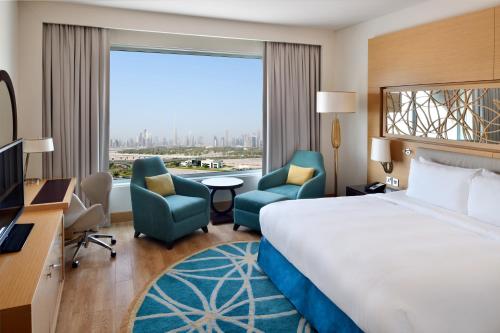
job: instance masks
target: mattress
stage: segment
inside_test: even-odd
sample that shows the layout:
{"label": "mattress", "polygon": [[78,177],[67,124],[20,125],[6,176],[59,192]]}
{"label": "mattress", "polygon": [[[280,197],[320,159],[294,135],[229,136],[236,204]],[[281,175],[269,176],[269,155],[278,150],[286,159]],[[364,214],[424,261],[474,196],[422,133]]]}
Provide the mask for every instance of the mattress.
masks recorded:
{"label": "mattress", "polygon": [[389,194],[288,201],[271,204],[261,209],[260,220],[263,236],[296,268],[365,332],[500,332],[500,230],[496,227],[485,224],[463,215],[435,207],[407,197],[404,191]]}

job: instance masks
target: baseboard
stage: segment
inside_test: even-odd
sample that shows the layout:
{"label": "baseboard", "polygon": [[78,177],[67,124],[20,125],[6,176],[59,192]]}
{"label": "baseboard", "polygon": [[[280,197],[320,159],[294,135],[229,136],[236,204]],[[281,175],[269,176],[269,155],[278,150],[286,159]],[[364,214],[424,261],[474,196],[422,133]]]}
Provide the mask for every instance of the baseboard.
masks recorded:
{"label": "baseboard", "polygon": [[133,220],[133,215],[131,211],[126,211],[124,212],[117,212],[111,213],[111,223],[120,223],[129,222]]}

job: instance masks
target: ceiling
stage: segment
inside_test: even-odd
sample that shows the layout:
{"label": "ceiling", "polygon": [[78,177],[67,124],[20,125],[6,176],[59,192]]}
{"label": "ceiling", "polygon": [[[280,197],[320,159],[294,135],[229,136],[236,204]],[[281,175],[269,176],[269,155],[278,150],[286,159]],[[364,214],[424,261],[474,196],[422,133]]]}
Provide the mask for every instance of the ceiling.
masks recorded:
{"label": "ceiling", "polygon": [[306,26],[336,29],[364,21],[426,1],[427,0],[119,0],[63,0],[69,2],[100,6],[131,9],[215,18],[265,23]]}

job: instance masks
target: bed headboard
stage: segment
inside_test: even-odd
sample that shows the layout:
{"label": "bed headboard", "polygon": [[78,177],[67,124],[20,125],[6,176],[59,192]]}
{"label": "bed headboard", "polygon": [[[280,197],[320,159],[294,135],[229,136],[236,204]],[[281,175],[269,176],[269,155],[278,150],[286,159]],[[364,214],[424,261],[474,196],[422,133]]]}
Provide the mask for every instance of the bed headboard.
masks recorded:
{"label": "bed headboard", "polygon": [[418,148],[416,152],[416,157],[423,157],[428,159],[442,164],[461,167],[466,168],[482,168],[490,170],[500,174],[500,159],[477,156],[453,152],[439,150],[435,150],[426,148]]}

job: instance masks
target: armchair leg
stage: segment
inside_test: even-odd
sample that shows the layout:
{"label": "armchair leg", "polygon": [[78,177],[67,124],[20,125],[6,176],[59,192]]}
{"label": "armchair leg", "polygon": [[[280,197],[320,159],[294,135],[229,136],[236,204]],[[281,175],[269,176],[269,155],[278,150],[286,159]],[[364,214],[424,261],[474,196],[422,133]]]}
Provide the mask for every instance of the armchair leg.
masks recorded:
{"label": "armchair leg", "polygon": [[135,231],[134,234],[134,238],[138,238],[139,237],[141,233],[137,231]]}
{"label": "armchair leg", "polygon": [[200,229],[202,229],[204,233],[208,233],[208,228],[209,227],[205,226]]}
{"label": "armchair leg", "polygon": [[241,225],[239,225],[235,223],[233,226],[233,230],[236,231],[237,231],[240,226]]}

